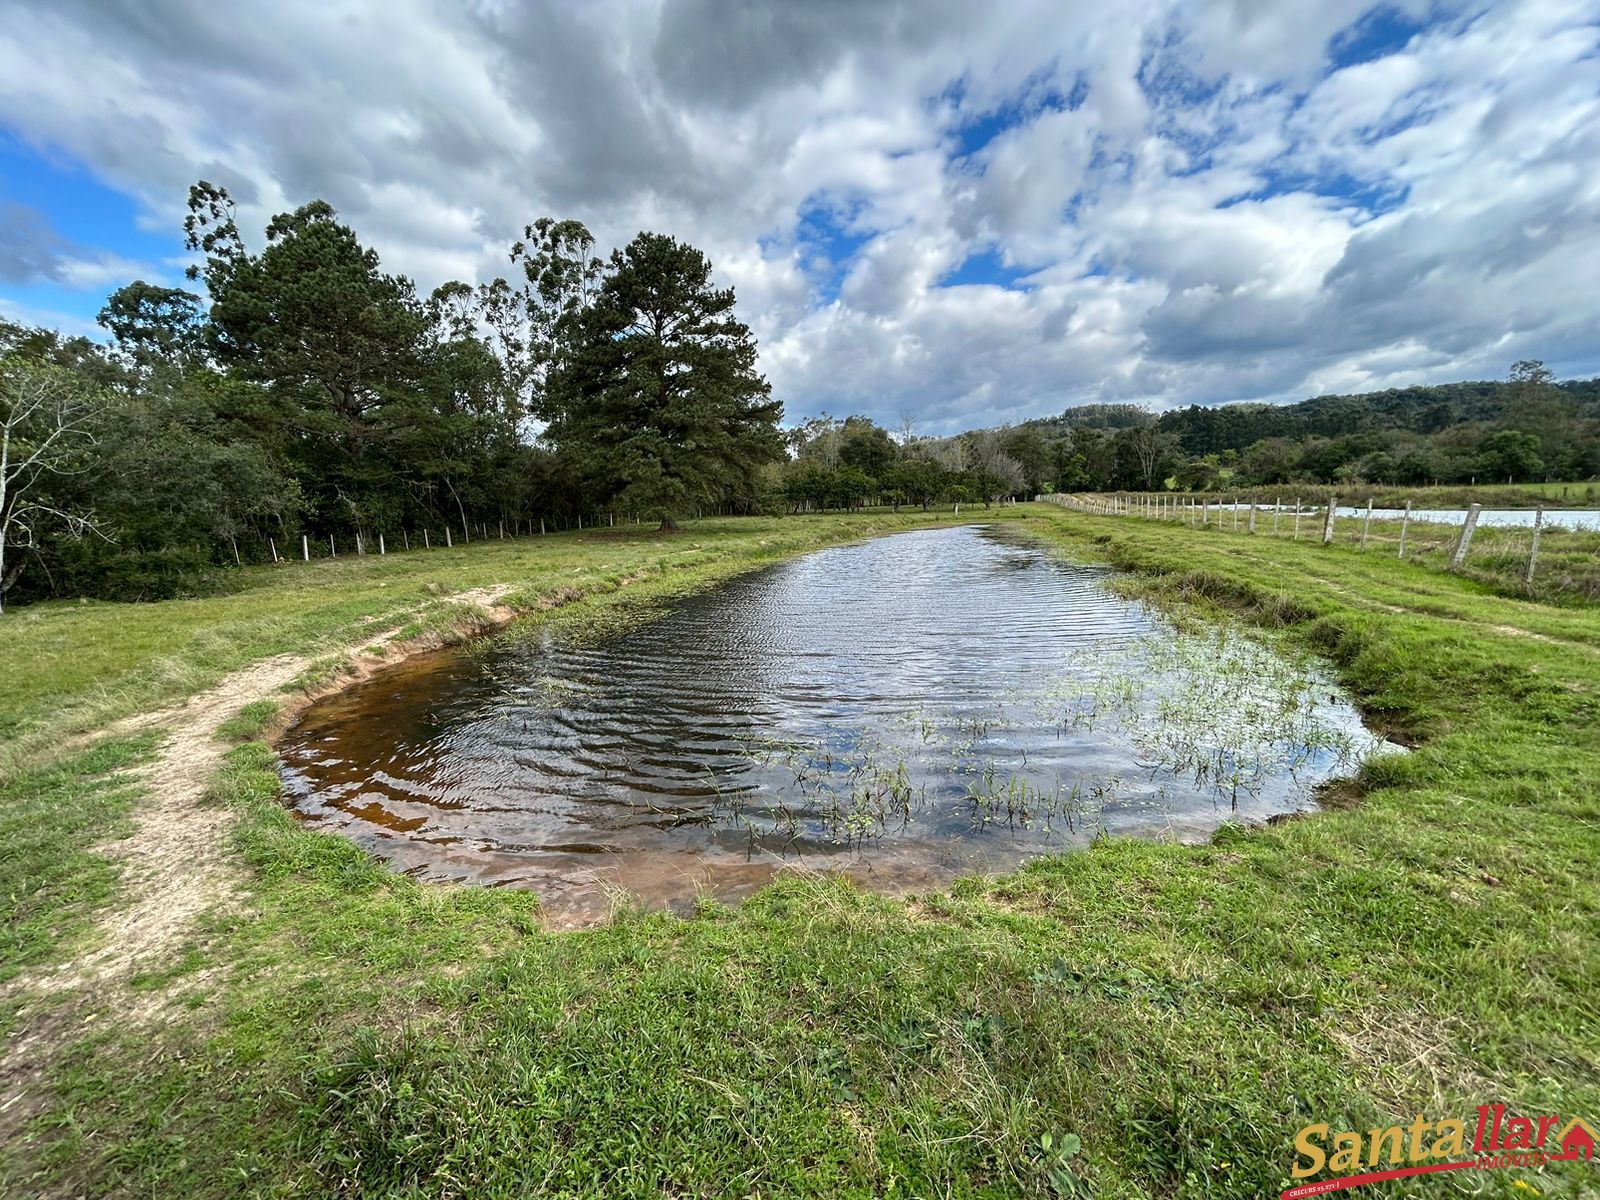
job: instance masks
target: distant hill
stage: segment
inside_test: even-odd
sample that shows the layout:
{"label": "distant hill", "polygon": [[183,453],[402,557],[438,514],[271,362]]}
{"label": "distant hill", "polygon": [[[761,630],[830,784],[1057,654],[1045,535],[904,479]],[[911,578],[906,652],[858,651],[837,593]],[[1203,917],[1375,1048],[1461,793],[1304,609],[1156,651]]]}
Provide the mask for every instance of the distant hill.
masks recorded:
{"label": "distant hill", "polygon": [[[1466,423],[1498,421],[1515,393],[1514,385],[1502,381],[1466,381],[1345,395],[1326,395],[1284,405],[1247,401],[1211,406],[1195,405],[1159,414],[1161,431],[1175,435],[1188,454],[1204,454],[1243,449],[1264,438],[1333,437],[1392,429],[1428,434]],[[1148,419],[1147,412],[1131,404],[1090,404],[1068,408],[1058,416],[1024,422],[1049,437],[1061,437],[1078,428],[1114,430],[1132,427]],[[1600,418],[1600,378],[1566,381],[1555,385],[1571,399],[1580,418]]]}

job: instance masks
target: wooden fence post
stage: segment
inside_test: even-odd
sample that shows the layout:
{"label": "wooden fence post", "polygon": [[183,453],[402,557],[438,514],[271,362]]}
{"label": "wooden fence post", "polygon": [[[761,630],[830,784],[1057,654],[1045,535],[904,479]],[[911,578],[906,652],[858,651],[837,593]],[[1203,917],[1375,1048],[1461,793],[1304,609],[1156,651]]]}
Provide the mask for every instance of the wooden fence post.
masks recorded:
{"label": "wooden fence post", "polygon": [[1294,507],[1293,540],[1297,541],[1299,532],[1301,516],[1301,502],[1299,496],[1294,499]]}
{"label": "wooden fence post", "polygon": [[1247,532],[1251,534],[1256,534],[1256,526],[1257,506],[1256,502],[1252,501],[1249,507],[1247,528]]}
{"label": "wooden fence post", "polygon": [[332,535],[329,535],[330,557],[337,557],[334,538]]}
{"label": "wooden fence post", "polygon": [[1274,497],[1273,511],[1272,535],[1277,537],[1279,526],[1279,519],[1281,515],[1281,497]]}
{"label": "wooden fence post", "polygon": [[1330,496],[1326,515],[1322,541],[1325,546],[1331,544],[1334,534],[1337,504],[1337,496]]}
{"label": "wooden fence post", "polygon": [[1403,559],[1405,551],[1405,544],[1410,515],[1412,510],[1412,501],[1408,499],[1403,513],[1398,547],[1397,558]]}
{"label": "wooden fence post", "polygon": [[1360,548],[1363,552],[1367,547],[1369,528],[1372,517],[1374,504],[1374,499],[1369,496],[1369,501],[1367,506],[1361,534]]}
{"label": "wooden fence post", "polygon": [[1450,569],[1455,570],[1464,564],[1482,507],[1475,503],[1469,507],[1454,550],[1451,558]]}
{"label": "wooden fence post", "polygon": [[1536,510],[1536,518],[1533,527],[1531,548],[1524,575],[1524,583],[1531,586],[1533,582],[1537,560],[1543,520],[1543,507],[1541,503]]}

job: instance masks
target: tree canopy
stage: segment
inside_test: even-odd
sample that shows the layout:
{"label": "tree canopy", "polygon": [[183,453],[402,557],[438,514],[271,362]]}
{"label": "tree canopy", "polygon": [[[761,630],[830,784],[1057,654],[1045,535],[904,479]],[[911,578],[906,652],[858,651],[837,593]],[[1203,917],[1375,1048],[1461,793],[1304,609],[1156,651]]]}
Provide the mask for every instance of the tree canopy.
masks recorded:
{"label": "tree canopy", "polygon": [[[648,508],[668,519],[688,506],[749,511],[760,504],[761,470],[781,454],[780,406],[756,370],[756,343],[735,314],[735,294],[712,284],[712,265],[697,249],[650,233],[603,260],[581,222],[539,217],[508,250],[510,278],[444,284],[423,298],[320,199],[274,217],[253,245],[226,190],[203,180],[191,189],[185,233],[198,260],[189,272],[195,291],[135,281],[114,292],[99,315],[113,345],[0,323],[0,365],[6,382],[50,380],[52,397],[93,397],[53,448],[71,448],[0,495],[10,540],[0,575],[19,598],[76,594],[146,598],[215,588],[218,567],[286,553],[298,543],[349,547],[449,528],[457,539]],[[39,423],[38,412],[9,406],[14,447]]]}

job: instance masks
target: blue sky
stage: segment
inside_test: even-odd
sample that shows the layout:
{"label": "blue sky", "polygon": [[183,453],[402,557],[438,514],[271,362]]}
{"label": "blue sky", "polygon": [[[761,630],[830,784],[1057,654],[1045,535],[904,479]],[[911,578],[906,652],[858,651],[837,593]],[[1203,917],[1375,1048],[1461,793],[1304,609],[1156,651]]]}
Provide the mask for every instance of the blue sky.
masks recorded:
{"label": "blue sky", "polygon": [[1112,400],[1164,407],[1500,376],[1516,357],[1544,358],[1567,376],[1600,372],[1600,0],[1496,4],[1182,3],[1139,0],[1100,13],[1023,0],[992,12],[952,0],[794,5],[677,0],[471,8],[413,0],[335,8],[296,0],[261,10],[248,40],[211,8],[180,0],[122,8],[69,0],[47,7],[0,0],[10,37],[0,47],[0,317],[88,332],[108,290],[134,278],[181,284],[183,202],[189,182],[205,176],[232,190],[249,238],[276,212],[322,196],[395,268],[429,288],[449,278],[484,279],[503,269],[505,247],[522,224],[542,214],[579,217],[610,245],[645,227],[684,236],[710,253],[762,342],[762,363],[792,417],[862,411],[894,425],[907,414],[928,433],[1055,412],[1068,404]]}
{"label": "blue sky", "polygon": [[[129,280],[86,269],[95,263],[112,272],[118,262],[136,266],[176,262],[183,254],[182,240],[170,230],[156,230],[133,196],[102,183],[85,163],[55,146],[30,146],[15,129],[0,131],[0,212],[18,238],[25,236],[36,251],[28,257],[33,268],[5,270],[11,237],[0,239],[0,299],[22,312],[59,314],[81,325],[92,325],[108,291]],[[181,269],[161,268],[167,274],[181,275]]]}

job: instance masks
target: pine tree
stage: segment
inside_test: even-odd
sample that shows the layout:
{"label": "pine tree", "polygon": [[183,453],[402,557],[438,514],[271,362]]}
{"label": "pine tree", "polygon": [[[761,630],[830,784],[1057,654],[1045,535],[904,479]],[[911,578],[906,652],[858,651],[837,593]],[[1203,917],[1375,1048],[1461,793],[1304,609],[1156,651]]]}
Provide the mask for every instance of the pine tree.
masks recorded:
{"label": "pine tree", "polygon": [[757,468],[781,456],[781,404],[770,397],[770,385],[756,370],[756,347],[750,329],[734,316],[734,291],[712,287],[710,263],[701,252],[668,236],[642,233],[624,249],[613,253],[607,274],[592,303],[572,313],[541,407],[551,441],[572,458],[596,500],[610,499],[625,508],[659,514],[662,530],[676,529],[676,518],[691,506],[754,493]]}

